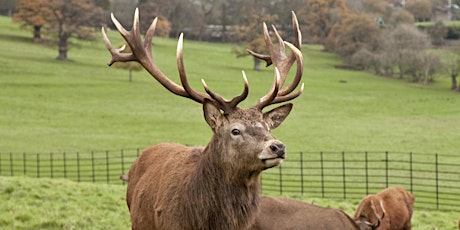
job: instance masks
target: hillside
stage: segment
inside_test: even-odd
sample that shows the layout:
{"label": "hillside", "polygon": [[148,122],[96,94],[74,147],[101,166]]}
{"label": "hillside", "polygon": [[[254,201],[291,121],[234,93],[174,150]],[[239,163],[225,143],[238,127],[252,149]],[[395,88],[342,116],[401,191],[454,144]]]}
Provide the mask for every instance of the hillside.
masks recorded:
{"label": "hillside", "polygon": [[[72,40],[69,56],[70,62],[56,62],[57,48],[33,43],[29,32],[12,23],[9,18],[0,17],[0,61],[3,65],[0,69],[0,105],[3,111],[0,115],[0,152],[11,152],[90,151],[94,150],[130,148],[143,148],[159,142],[170,141],[194,145],[207,143],[210,137],[210,131],[202,117],[201,106],[189,100],[175,96],[168,92],[143,71],[134,73],[134,82],[128,83],[128,71],[105,66],[110,57],[101,40],[92,42]],[[275,135],[286,143],[290,151],[374,151],[382,151],[455,153],[459,150],[454,143],[458,142],[460,118],[460,94],[449,91],[449,77],[438,77],[436,83],[431,85],[414,84],[399,80],[378,77],[362,72],[333,68],[341,62],[335,55],[323,52],[319,46],[303,46],[305,65],[303,81],[306,86],[304,94],[294,101],[294,110],[281,127],[274,131]],[[193,88],[201,90],[200,79],[204,78],[211,88],[229,99],[242,91],[241,70],[245,70],[249,80],[250,96],[241,106],[248,107],[254,104],[270,87],[273,76],[272,68],[258,72],[253,71],[251,58],[236,58],[230,54],[231,44],[216,44],[185,41],[184,48],[185,65]],[[175,81],[179,83],[175,61],[176,40],[154,39],[153,53],[158,66]],[[121,37],[113,30],[108,33],[114,44],[121,43]]]}

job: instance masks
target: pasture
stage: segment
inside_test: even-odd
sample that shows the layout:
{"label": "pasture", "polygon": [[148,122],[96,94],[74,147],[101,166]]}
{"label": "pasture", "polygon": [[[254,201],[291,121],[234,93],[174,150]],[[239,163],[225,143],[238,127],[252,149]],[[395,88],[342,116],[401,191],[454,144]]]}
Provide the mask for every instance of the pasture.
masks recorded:
{"label": "pasture", "polygon": [[[86,152],[106,149],[143,148],[159,142],[178,142],[191,145],[205,145],[209,140],[211,133],[202,116],[201,106],[186,99],[180,98],[169,93],[145,72],[134,72],[134,82],[128,82],[128,71],[105,66],[111,57],[100,40],[93,42],[73,41],[68,55],[72,61],[66,62],[56,61],[57,48],[33,44],[30,33],[20,29],[7,18],[0,16],[0,151],[9,153]],[[449,91],[450,82],[448,76],[439,76],[434,84],[422,85],[378,77],[362,72],[333,68],[342,62],[334,55],[321,51],[321,46],[303,46],[305,65],[303,82],[307,85],[304,94],[294,101],[294,110],[282,126],[274,131],[275,136],[287,145],[289,151],[385,151],[458,154],[458,142],[460,138],[460,94]],[[25,178],[2,178],[0,180],[1,195],[9,198],[2,210],[8,210],[8,216],[0,218],[0,227],[20,229],[43,226],[47,228],[66,229],[76,228],[83,229],[100,225],[99,229],[115,226],[125,229],[129,228],[129,217],[124,201],[124,185],[78,184],[67,181],[33,180]],[[248,57],[236,59],[230,52],[231,44],[214,44],[185,41],[184,48],[185,67],[192,86],[201,90],[200,79],[203,78],[212,89],[228,98],[240,93],[242,88],[241,70],[245,70],[248,77],[250,90],[249,97],[241,106],[246,107],[252,106],[269,88],[274,74],[271,68],[258,72],[252,71],[252,59]],[[416,210],[414,218],[414,229],[454,229],[458,213]],[[153,55],[159,67],[178,83],[175,57],[176,40],[154,38]],[[307,201],[326,206],[342,208],[351,215],[358,201],[329,200],[302,197]],[[121,41],[117,32],[110,30],[108,34],[114,44]],[[49,210],[31,211],[36,205],[45,209],[46,204],[51,206]],[[70,213],[62,211],[70,207]]]}
{"label": "pasture", "polygon": [[[39,152],[84,151],[129,148],[143,148],[156,143],[167,141],[195,145],[204,145],[209,141],[210,131],[203,118],[201,106],[186,99],[172,95],[145,72],[134,72],[134,82],[129,83],[127,70],[117,69],[106,65],[110,57],[101,40],[91,42],[73,41],[69,53],[70,62],[56,62],[57,48],[33,44],[30,33],[11,23],[9,18],[2,17],[0,23],[0,105],[1,109],[0,118],[0,152]],[[287,145],[289,151],[381,151],[422,152],[446,154],[457,153],[460,134],[460,94],[448,90],[450,82],[448,76],[439,76],[435,84],[427,85],[412,84],[404,81],[382,78],[358,71],[335,69],[333,65],[339,65],[340,61],[335,55],[323,52],[319,46],[303,46],[305,64],[303,81],[306,86],[305,93],[294,101],[294,110],[282,126],[274,131],[275,136]],[[249,97],[241,106],[246,107],[252,106],[270,87],[273,77],[272,68],[257,72],[252,70],[252,58],[235,58],[230,52],[231,45],[201,43],[185,40],[184,49],[185,66],[192,86],[201,91],[200,78],[204,79],[213,90],[229,98],[239,94],[243,87],[241,70],[245,70],[248,77],[250,90]],[[157,38],[154,42],[154,57],[159,67],[175,81],[179,83],[175,61],[175,51],[176,41]],[[114,31],[108,31],[114,44],[121,43],[120,36]]]}
{"label": "pasture", "polygon": [[[2,210],[0,217],[0,229],[106,229],[121,230],[130,228],[129,213],[124,200],[126,187],[122,185],[111,185],[96,183],[78,183],[66,180],[54,179],[34,179],[23,177],[0,177],[0,210]],[[413,218],[413,229],[422,230],[432,230],[436,229],[449,230],[456,230],[456,222],[459,214],[454,212],[444,212],[428,210],[420,210],[416,209]],[[350,215],[353,215],[355,209],[358,204],[358,200],[354,201],[337,199],[323,199],[300,197],[293,197],[304,201],[326,207],[340,208]]]}

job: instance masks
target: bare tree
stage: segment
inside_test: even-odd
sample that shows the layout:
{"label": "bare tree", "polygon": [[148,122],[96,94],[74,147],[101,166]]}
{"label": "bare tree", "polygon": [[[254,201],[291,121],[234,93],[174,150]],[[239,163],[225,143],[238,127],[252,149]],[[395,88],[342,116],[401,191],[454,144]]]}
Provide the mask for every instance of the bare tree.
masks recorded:
{"label": "bare tree", "polygon": [[386,55],[393,58],[393,62],[397,67],[399,71],[399,77],[403,78],[412,64],[410,64],[413,59],[414,61],[414,55],[419,52],[424,52],[430,48],[430,42],[429,38],[427,34],[420,31],[412,25],[402,24],[397,27],[393,29],[388,30],[381,42],[383,46],[383,53],[391,53]]}
{"label": "bare tree", "polygon": [[460,85],[457,84],[457,78],[460,72],[460,57],[459,53],[449,52],[447,56],[448,57],[443,60],[443,67],[445,71],[446,72],[450,75],[451,79],[451,89],[454,90],[460,91]]}

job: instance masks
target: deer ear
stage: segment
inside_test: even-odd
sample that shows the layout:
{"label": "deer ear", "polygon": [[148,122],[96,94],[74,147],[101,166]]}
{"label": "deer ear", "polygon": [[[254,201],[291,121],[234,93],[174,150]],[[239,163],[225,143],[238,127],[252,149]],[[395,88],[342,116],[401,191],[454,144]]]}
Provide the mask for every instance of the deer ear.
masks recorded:
{"label": "deer ear", "polygon": [[292,102],[287,104],[283,105],[264,113],[263,116],[264,121],[269,125],[270,129],[274,129],[278,127],[285,119],[289,114],[293,106]]}
{"label": "deer ear", "polygon": [[205,119],[209,126],[214,130],[221,122],[222,116],[223,116],[222,113],[218,107],[211,101],[207,99],[204,99],[203,106],[203,110]]}

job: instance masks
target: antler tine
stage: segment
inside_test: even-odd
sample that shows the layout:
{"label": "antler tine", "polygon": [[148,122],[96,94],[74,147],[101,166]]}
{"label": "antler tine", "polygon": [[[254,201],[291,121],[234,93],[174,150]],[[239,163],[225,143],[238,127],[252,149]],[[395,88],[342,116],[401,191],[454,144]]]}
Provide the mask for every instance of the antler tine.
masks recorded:
{"label": "antler tine", "polygon": [[[111,18],[117,29],[131,49],[132,53],[120,53],[125,48],[117,49],[113,48],[113,47],[105,32],[105,28],[102,28],[102,33],[104,41],[106,47],[112,55],[112,58],[108,64],[109,66],[116,62],[123,62],[136,61],[140,63],[150,74],[153,77],[168,90],[176,95],[188,98],[200,103],[204,102],[204,98],[209,98],[209,96],[203,93],[197,92],[191,89],[186,79],[182,58],[182,51],[178,52],[178,67],[181,77],[181,81],[185,86],[181,86],[172,81],[155,65],[151,52],[153,36],[156,28],[157,18],[155,18],[146,33],[144,42],[142,42],[139,26],[139,11],[137,7],[134,16],[133,28],[128,32],[115,17],[113,13],[111,14]],[[178,50],[182,50],[182,36],[180,36],[178,44]]]}
{"label": "antler tine", "polygon": [[[283,84],[292,65],[296,61],[296,56],[292,54],[286,57],[285,52],[285,48],[283,42],[283,40],[279,34],[275,26],[272,25],[273,30],[279,44],[279,50],[277,51],[275,50],[270,38],[270,37],[266,26],[264,22],[264,39],[268,50],[270,55],[265,55],[256,53],[250,50],[246,50],[253,56],[262,60],[266,61],[267,66],[274,64],[279,70],[281,74]],[[295,47],[300,50],[301,48],[301,42],[302,36],[299,27],[297,18],[294,12],[292,10],[292,21],[294,34],[293,37],[293,43]],[[293,83],[284,89],[280,90],[279,95],[286,95],[293,91],[298,85],[298,80],[296,85],[293,81]]]}
{"label": "antler tine", "polygon": [[182,86],[183,86],[185,91],[190,95],[190,98],[198,102],[202,103],[204,99],[205,98],[209,98],[208,96],[200,92],[193,90],[188,81],[186,75],[183,58],[183,33],[181,33],[179,37],[177,46],[176,55],[178,69],[181,82]]}
{"label": "antler tine", "polygon": [[217,94],[210,90],[206,83],[203,79],[201,80],[206,92],[214,99],[217,104],[224,112],[224,114],[228,114],[231,111],[242,101],[248,96],[249,89],[248,85],[248,81],[244,71],[242,71],[243,78],[244,82],[244,89],[242,93],[238,96],[234,97],[232,100],[228,101],[226,100],[221,96]]}
{"label": "antler tine", "polygon": [[275,75],[274,80],[272,84],[272,86],[270,90],[266,95],[259,99],[258,103],[253,107],[260,109],[261,110],[265,107],[271,104],[276,97],[278,93],[280,87],[281,81],[280,73],[277,67],[275,67]]}
{"label": "antler tine", "polygon": [[[106,34],[104,27],[103,26],[101,30],[104,42],[104,43],[106,47],[112,55],[112,57],[108,64],[110,66],[114,63],[118,61],[125,62],[131,61],[135,61],[136,57],[131,53],[120,53],[125,49],[125,45],[118,49],[113,48],[112,44],[111,43]],[[117,28],[120,24],[115,18],[112,13],[111,15],[112,19]],[[126,31],[122,26],[121,29],[120,33],[123,33],[121,32],[122,30],[124,34]]]}
{"label": "antler tine", "polygon": [[[288,45],[292,52],[284,63],[287,64],[282,66],[285,67],[284,72],[281,72],[287,74],[284,76],[286,79],[286,76],[294,62],[297,61],[297,70],[293,82],[288,86],[280,91],[279,95],[286,95],[291,93],[297,87],[300,82],[303,72],[303,57],[301,51],[300,52],[301,46],[302,36],[299,27],[297,18],[294,12],[292,10],[292,20],[294,32],[293,44],[284,42],[287,46]],[[284,54],[284,45],[282,51]]]}
{"label": "antler tine", "polygon": [[[300,81],[303,73],[303,57],[301,52],[295,46],[288,42],[284,42],[291,50],[293,55],[297,61],[297,69],[296,76],[292,83],[288,87],[284,89],[287,94],[282,94],[278,91],[282,84],[283,80],[280,75],[281,74],[276,66],[275,68],[275,75],[277,76],[272,85],[272,87],[269,93],[260,99],[258,103],[255,107],[262,109],[266,106],[273,104],[289,101],[301,95],[304,89],[304,84],[302,84],[300,89],[297,93],[291,94],[292,91],[296,88]],[[276,91],[273,88],[278,87]]]}
{"label": "antler tine", "polygon": [[[294,32],[293,40],[293,44],[288,42],[284,41],[274,26],[272,26],[275,35],[278,41],[278,49],[276,50],[270,38],[266,24],[264,22],[264,38],[269,55],[262,55],[249,50],[247,51],[255,57],[267,61],[267,66],[273,63],[275,67],[279,72],[280,78],[279,82],[276,83],[279,88],[276,95],[267,95],[261,98],[260,103],[268,98],[273,98],[273,100],[264,106],[272,104],[279,103],[291,100],[299,96],[303,92],[304,86],[302,83],[301,89],[296,93],[290,94],[296,89],[300,82],[303,72],[303,57],[300,50],[301,44],[301,33],[299,29],[297,18],[294,12],[292,12],[292,20]],[[289,85],[282,89],[281,88],[285,82],[289,71],[294,63],[296,61],[296,73],[294,79]],[[290,55],[286,57],[285,50],[285,44],[292,50]],[[263,108],[259,104],[255,107]]]}

